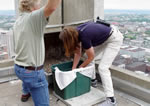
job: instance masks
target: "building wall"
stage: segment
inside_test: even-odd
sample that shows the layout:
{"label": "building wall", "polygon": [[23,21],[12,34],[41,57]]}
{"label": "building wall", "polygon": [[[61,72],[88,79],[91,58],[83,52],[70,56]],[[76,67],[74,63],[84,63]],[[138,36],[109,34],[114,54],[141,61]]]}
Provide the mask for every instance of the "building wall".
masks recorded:
{"label": "building wall", "polygon": [[[63,23],[60,21],[62,21],[61,18],[62,13],[61,12],[61,4],[58,9],[57,7],[57,9],[50,17],[49,24],[51,25],[55,25]],[[15,7],[17,18],[19,15],[19,9],[18,11],[19,4],[19,0],[15,0]],[[41,7],[43,7],[47,2],[47,0],[41,0]]]}
{"label": "building wall", "polygon": [[[11,40],[10,39],[10,31],[0,31],[0,54],[1,60],[9,59],[10,57],[10,50],[11,48],[10,43],[13,41]],[[6,55],[6,53],[7,53],[7,54]]]}
{"label": "building wall", "polygon": [[135,66],[136,67],[126,65],[126,69],[133,71],[139,71],[146,72],[146,64],[142,63],[144,64],[142,64]]}
{"label": "building wall", "polygon": [[98,18],[96,17],[98,16],[102,19],[104,19],[104,0],[95,0],[94,3],[94,19]]}
{"label": "building wall", "polygon": [[144,58],[145,54],[145,50],[135,51],[123,49],[121,49],[120,52],[120,54],[124,54],[129,55],[133,58],[141,59]]}
{"label": "building wall", "polygon": [[[46,29],[45,33],[48,33],[57,32],[61,31],[62,27],[61,26],[62,24],[66,24],[68,25],[70,23],[74,24],[75,23],[82,23],[86,21],[92,20],[98,16],[102,18],[104,18],[104,0],[62,0],[62,4],[57,9],[50,17],[49,23]],[[19,4],[19,0],[15,0],[15,5],[17,17],[19,14],[18,6]],[[41,6],[44,6],[47,2],[47,0],[41,0]],[[59,30],[56,29],[58,28]]]}
{"label": "building wall", "polygon": [[[62,55],[64,55],[63,46],[60,41],[58,36],[59,34],[59,32],[51,31],[54,30],[52,26],[51,28],[50,25],[56,25],[63,24],[74,23],[91,19],[92,21],[94,18],[94,16],[98,17],[96,16],[104,17],[104,0],[62,0],[62,4],[60,6],[55,12],[51,17],[50,15],[50,22],[46,29],[48,29],[48,30],[45,35],[45,39],[46,55],[46,60],[56,57],[59,58],[61,58]],[[18,13],[18,0],[15,0],[17,15]],[[41,5],[42,6],[44,6],[46,4],[47,0],[42,0]],[[80,24],[79,22],[77,25]],[[61,28],[63,28],[62,26]]]}
{"label": "building wall", "polygon": [[82,21],[90,19],[94,19],[94,0],[63,0],[63,19],[64,23],[69,23]]}

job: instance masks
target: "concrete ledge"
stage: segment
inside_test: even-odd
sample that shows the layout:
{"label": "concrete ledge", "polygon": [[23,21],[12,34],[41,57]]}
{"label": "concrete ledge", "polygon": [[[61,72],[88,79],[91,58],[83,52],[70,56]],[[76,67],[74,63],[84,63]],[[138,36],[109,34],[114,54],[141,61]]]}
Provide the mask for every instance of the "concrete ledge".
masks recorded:
{"label": "concrete ledge", "polygon": [[11,75],[15,75],[14,68],[14,66],[9,66],[11,67],[0,68],[0,78],[3,77]]}
{"label": "concrete ledge", "polygon": [[148,77],[144,77],[146,76],[139,75],[131,71],[124,69],[118,68],[120,67],[113,66],[110,68],[112,75],[112,77],[114,85],[115,88],[126,93],[142,100],[146,102],[150,103],[150,78]]}
{"label": "concrete ledge", "polygon": [[61,27],[55,27],[47,26],[44,33],[46,34],[59,32],[63,30],[62,29]]}
{"label": "concrete ledge", "polygon": [[[19,78],[15,75],[8,75],[10,76],[0,77],[0,84],[3,83],[14,80],[17,80]],[[1,106],[1,105],[0,104],[0,106]]]}
{"label": "concrete ledge", "polygon": [[120,67],[113,66],[110,68],[112,76],[114,76],[115,77],[123,80],[131,83],[137,85],[146,89],[150,89],[150,77],[146,77],[142,75],[139,75],[131,71],[124,69],[118,68]]}
{"label": "concrete ledge", "polygon": [[124,80],[118,79],[120,78],[112,77],[115,90],[116,89],[122,91],[125,93],[126,93],[135,97],[148,103],[150,103],[150,90],[144,88],[136,85],[132,83],[128,82]]}
{"label": "concrete ledge", "polygon": [[[113,81],[114,87],[115,88],[132,96],[142,100],[148,103],[150,103],[150,77],[146,77],[142,75],[137,74],[129,70],[123,69],[115,66],[111,66],[110,68]],[[97,76],[98,80],[100,80],[99,75]],[[96,69],[98,68],[98,64],[96,64]]]}
{"label": "concrete ledge", "polygon": [[0,61],[0,68],[2,68],[14,66],[14,61],[11,59],[8,60]]}
{"label": "concrete ledge", "polygon": [[0,83],[6,82],[9,81],[16,79],[15,73],[14,70],[14,61],[11,59],[9,60],[0,61]]}

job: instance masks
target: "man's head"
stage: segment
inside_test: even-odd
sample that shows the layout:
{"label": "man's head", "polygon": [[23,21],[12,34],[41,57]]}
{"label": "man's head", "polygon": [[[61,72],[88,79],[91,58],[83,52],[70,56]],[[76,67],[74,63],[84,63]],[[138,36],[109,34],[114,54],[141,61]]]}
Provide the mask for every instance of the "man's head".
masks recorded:
{"label": "man's head", "polygon": [[73,27],[65,27],[61,33],[60,32],[59,38],[63,41],[65,50],[65,55],[68,56],[72,55],[76,49],[78,46],[79,48],[79,44],[78,33],[77,29],[76,29]]}
{"label": "man's head", "polygon": [[19,6],[19,10],[22,12],[31,12],[40,8],[40,0],[20,0]]}

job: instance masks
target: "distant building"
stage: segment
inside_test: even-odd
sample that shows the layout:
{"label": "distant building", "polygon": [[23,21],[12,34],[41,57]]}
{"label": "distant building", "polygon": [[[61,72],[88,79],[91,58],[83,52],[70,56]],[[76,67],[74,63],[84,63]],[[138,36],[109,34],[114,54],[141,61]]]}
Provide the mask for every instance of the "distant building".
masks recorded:
{"label": "distant building", "polygon": [[150,56],[150,49],[146,48],[144,48],[145,50],[145,54],[146,56]]}
{"label": "distant building", "polygon": [[131,56],[133,58],[137,58],[139,60],[144,60],[145,54],[145,49],[139,48],[140,47],[128,46],[122,46],[120,51],[120,55],[121,53],[122,55],[125,54]]}
{"label": "distant building", "polygon": [[145,73],[150,73],[150,65],[145,65],[147,64],[143,61],[139,61],[139,60],[135,58],[131,58],[130,56],[126,55],[118,55],[115,59],[113,63],[113,65],[114,65],[121,68],[127,69],[131,71],[141,71]]}
{"label": "distant building", "polygon": [[145,73],[150,73],[150,65],[146,65],[148,64],[146,63],[144,57],[145,59],[146,50],[142,48],[131,46],[123,45],[121,48],[120,52],[115,59],[113,63],[113,65],[117,66],[121,68],[127,69],[133,71],[141,71]]}
{"label": "distant building", "polygon": [[10,31],[8,31],[0,30],[0,62],[2,60],[9,59],[11,54],[10,52],[11,48],[11,44],[12,45],[10,41],[12,41],[12,39],[10,37],[11,34]]}
{"label": "distant building", "polygon": [[150,64],[146,64],[146,73],[149,73],[150,75]]}
{"label": "distant building", "polygon": [[139,71],[146,72],[146,64],[143,62],[134,62],[131,64],[126,65],[126,69],[134,71]]}
{"label": "distant building", "polygon": [[126,68],[126,65],[131,64],[133,63],[133,59],[128,55],[118,55],[115,59],[113,63],[113,65],[118,66],[122,66],[123,65],[124,67],[124,64]]}
{"label": "distant building", "polygon": [[5,60],[9,58],[8,55],[8,53],[7,52],[3,52],[1,53],[0,54],[0,61],[3,60]]}
{"label": "distant building", "polygon": [[136,47],[141,47],[143,43],[143,41],[141,40],[130,40],[131,45],[138,46]]}

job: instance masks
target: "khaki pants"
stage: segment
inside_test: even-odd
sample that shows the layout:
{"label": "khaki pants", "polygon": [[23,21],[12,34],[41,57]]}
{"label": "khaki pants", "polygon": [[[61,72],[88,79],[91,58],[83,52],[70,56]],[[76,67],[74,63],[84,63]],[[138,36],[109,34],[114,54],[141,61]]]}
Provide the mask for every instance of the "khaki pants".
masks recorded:
{"label": "khaki pants", "polygon": [[101,77],[102,83],[106,97],[113,97],[114,95],[114,91],[112,82],[111,73],[109,69],[112,64],[112,63],[117,55],[119,51],[123,41],[123,36],[120,32],[115,26],[111,26],[113,31],[112,35],[107,39],[108,40],[103,43],[103,44],[96,47],[94,47],[95,54],[95,58],[94,60],[99,63],[98,70]]}
{"label": "khaki pants", "polygon": [[[94,47],[95,55],[95,57],[93,63],[95,63],[95,62],[99,64],[98,69],[99,73],[101,77],[102,82],[105,94],[106,94],[106,97],[113,97],[114,95],[114,91],[112,82],[111,73],[109,69],[112,64],[112,63],[117,55],[119,51],[123,41],[123,36],[120,32],[115,26],[111,26],[113,31],[112,35],[102,44],[98,46]],[[87,57],[86,54],[84,54],[82,58],[84,61]]]}

